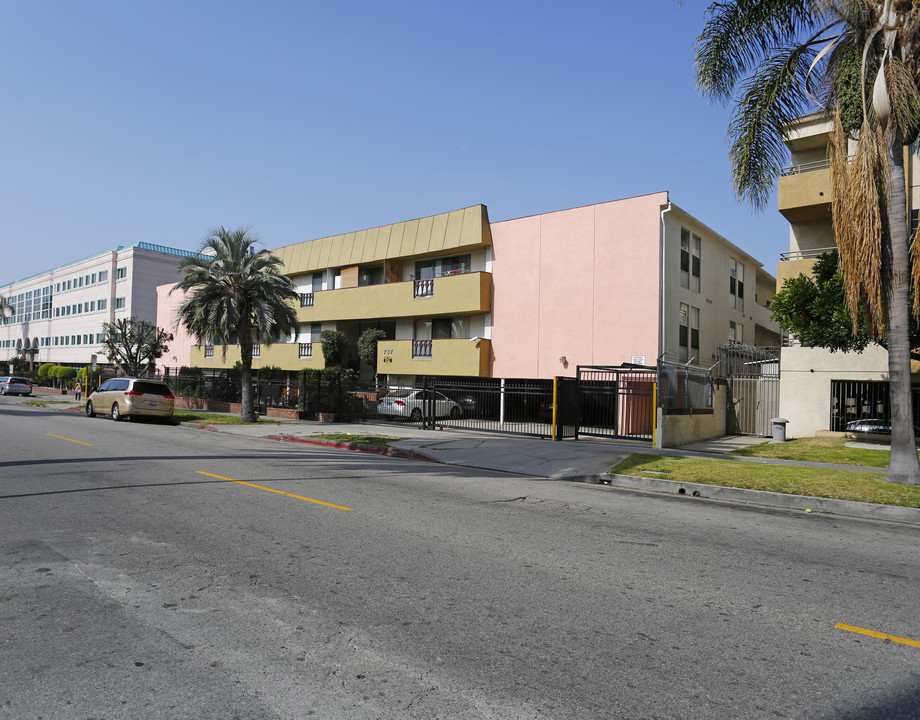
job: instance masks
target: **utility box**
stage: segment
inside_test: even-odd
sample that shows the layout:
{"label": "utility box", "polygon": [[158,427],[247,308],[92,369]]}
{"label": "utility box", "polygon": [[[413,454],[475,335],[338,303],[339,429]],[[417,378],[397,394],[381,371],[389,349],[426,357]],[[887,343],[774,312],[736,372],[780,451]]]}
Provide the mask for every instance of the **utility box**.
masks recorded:
{"label": "utility box", "polygon": [[772,442],[777,443],[781,443],[786,441],[786,426],[789,420],[779,417],[771,419],[772,427]]}

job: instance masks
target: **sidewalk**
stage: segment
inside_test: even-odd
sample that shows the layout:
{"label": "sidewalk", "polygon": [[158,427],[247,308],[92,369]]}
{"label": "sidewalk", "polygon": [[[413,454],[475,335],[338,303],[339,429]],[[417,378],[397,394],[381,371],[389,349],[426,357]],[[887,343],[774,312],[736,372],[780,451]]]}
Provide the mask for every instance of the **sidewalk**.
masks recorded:
{"label": "sidewalk", "polygon": [[[389,453],[444,464],[544,478],[601,484],[624,489],[730,501],[762,506],[795,509],[874,519],[882,519],[920,525],[920,509],[887,506],[708,485],[682,483],[661,479],[608,474],[609,470],[632,453],[728,459],[741,463],[789,465],[857,470],[879,470],[873,468],[725,455],[733,449],[769,441],[749,436],[727,436],[668,449],[656,449],[645,443],[587,438],[557,442],[526,436],[457,430],[423,430],[411,424],[347,423],[325,423],[297,420],[279,420],[271,423],[208,426],[200,423],[182,423],[185,427],[248,437],[330,445],[329,441],[309,438],[319,434],[355,434],[403,438],[389,445],[399,452]],[[35,396],[54,403],[51,407],[77,412],[84,407],[70,396],[44,395]],[[352,449],[380,452],[366,447]]]}

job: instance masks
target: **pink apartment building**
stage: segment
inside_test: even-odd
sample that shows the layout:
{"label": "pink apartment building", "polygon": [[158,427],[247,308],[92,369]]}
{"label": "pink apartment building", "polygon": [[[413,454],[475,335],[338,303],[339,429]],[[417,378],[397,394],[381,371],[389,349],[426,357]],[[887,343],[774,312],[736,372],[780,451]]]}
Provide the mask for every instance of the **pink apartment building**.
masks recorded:
{"label": "pink apartment building", "polygon": [[[379,327],[387,336],[380,342],[376,372],[393,385],[411,382],[418,376],[525,378],[574,377],[577,365],[655,364],[660,359],[710,368],[716,348],[727,340],[777,346],[781,338],[767,305],[775,292],[775,279],[750,255],[671,202],[667,191],[493,223],[483,205],[365,230],[274,248],[301,294],[298,334],[262,349],[254,365],[273,365],[287,370],[324,366],[321,352],[312,350],[322,329],[340,329],[354,342],[367,327]],[[159,287],[158,324],[177,335],[165,365],[219,367],[234,364],[237,356],[197,345],[174,326],[175,309],[182,298]]]}

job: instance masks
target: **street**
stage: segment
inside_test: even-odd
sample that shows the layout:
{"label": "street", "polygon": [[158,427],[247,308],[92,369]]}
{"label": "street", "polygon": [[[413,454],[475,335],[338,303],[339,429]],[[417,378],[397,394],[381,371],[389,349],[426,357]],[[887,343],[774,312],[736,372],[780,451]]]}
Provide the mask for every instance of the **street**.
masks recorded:
{"label": "street", "polygon": [[[660,496],[266,440],[148,422],[122,422],[27,406],[22,399],[1,397],[0,419],[0,718],[218,718],[263,719],[480,718],[920,718],[920,550],[919,529],[891,523],[751,508],[684,497]],[[912,640],[911,645],[841,628],[838,624]]]}

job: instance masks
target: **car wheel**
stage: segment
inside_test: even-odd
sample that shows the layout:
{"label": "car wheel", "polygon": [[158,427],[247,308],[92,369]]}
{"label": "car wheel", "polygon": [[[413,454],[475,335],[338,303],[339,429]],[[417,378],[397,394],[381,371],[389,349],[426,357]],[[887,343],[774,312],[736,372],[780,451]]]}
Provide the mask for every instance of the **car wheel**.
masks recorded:
{"label": "car wheel", "polygon": [[452,406],[450,413],[450,417],[453,419],[459,419],[461,414],[461,410],[458,406],[454,406],[453,408]]}
{"label": "car wheel", "polygon": [[91,401],[87,401],[85,408],[85,413],[88,417],[93,418],[96,414],[93,407],[93,403]]}
{"label": "car wheel", "polygon": [[411,412],[410,419],[414,422],[419,422],[422,418],[422,413],[420,408],[414,408]]}
{"label": "car wheel", "polygon": [[114,421],[119,421],[121,418],[119,408],[117,403],[113,403],[111,410],[111,416]]}

